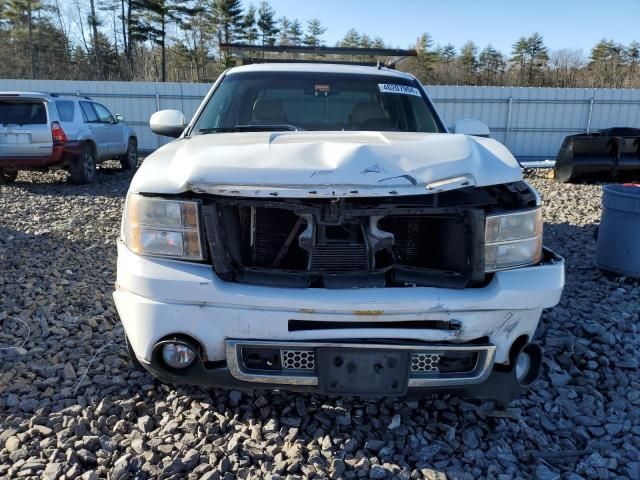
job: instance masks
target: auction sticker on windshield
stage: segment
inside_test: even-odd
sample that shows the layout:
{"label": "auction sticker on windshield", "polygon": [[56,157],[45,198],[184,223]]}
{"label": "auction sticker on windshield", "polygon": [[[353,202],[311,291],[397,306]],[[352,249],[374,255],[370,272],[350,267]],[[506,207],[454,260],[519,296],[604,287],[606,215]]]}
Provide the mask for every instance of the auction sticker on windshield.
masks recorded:
{"label": "auction sticker on windshield", "polygon": [[410,86],[398,84],[378,84],[380,92],[384,93],[403,94],[408,95],[421,96],[420,92],[417,88]]}

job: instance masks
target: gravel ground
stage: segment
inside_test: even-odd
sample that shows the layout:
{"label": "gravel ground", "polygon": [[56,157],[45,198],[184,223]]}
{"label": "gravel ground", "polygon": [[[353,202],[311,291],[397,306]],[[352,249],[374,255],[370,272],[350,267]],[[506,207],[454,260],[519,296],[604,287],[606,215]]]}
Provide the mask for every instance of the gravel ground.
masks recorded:
{"label": "gravel ground", "polygon": [[0,478],[204,478],[499,478],[574,479],[587,478],[640,478],[640,466],[639,283],[606,277],[593,267],[593,230],[600,218],[600,185],[560,185],[541,177],[531,178],[545,199],[546,243],[567,259],[567,285],[561,304],[543,315],[538,338],[545,348],[544,374],[533,390],[506,409],[449,396],[433,396],[419,401],[330,399],[321,396],[259,392],[251,394],[162,385],[128,366],[121,327],[111,297],[115,275],[115,244],[129,175],[114,168],[101,170],[100,183],[89,186],[71,186],[62,173],[21,173],[16,184],[0,189]]}

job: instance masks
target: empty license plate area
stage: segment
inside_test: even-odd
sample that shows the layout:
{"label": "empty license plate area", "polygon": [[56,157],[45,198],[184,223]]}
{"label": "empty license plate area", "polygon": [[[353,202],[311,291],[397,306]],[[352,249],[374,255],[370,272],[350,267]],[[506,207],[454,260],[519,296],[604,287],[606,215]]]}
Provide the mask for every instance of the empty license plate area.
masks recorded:
{"label": "empty license plate area", "polygon": [[326,393],[382,395],[397,394],[404,394],[407,389],[409,372],[410,352],[406,351],[375,349],[330,348],[318,348],[316,354],[318,358],[317,365],[319,388]]}
{"label": "empty license plate area", "polygon": [[0,143],[5,144],[13,145],[22,144],[26,144],[30,143],[30,135],[27,133],[0,133]]}

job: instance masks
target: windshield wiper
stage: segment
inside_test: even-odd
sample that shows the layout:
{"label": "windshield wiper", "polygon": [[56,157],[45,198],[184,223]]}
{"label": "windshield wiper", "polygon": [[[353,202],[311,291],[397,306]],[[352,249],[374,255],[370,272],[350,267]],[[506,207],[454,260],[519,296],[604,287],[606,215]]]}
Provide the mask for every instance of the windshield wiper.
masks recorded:
{"label": "windshield wiper", "polygon": [[255,125],[237,125],[234,127],[220,127],[199,129],[198,133],[202,134],[215,133],[243,132],[262,131],[302,131],[305,129],[289,124],[257,124]]}
{"label": "windshield wiper", "polygon": [[198,133],[204,134],[215,133],[222,133],[235,132],[239,131],[236,128],[232,127],[215,127],[213,128],[202,128],[198,130]]}
{"label": "windshield wiper", "polygon": [[237,125],[234,127],[240,131],[301,131],[305,129],[289,124],[256,124],[252,125],[248,124],[249,125]]}

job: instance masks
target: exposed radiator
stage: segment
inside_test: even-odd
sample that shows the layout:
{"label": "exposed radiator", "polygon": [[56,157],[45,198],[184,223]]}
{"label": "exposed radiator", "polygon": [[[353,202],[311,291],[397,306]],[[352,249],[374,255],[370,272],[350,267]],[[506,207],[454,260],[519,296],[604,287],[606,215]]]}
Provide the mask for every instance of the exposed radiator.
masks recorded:
{"label": "exposed radiator", "polygon": [[337,272],[347,272],[366,271],[368,267],[368,256],[367,249],[365,244],[338,243],[329,243],[327,244],[317,244],[314,248],[311,254],[311,261],[310,270]]}

